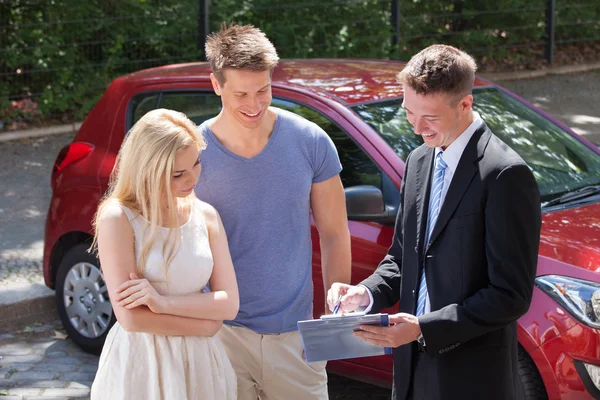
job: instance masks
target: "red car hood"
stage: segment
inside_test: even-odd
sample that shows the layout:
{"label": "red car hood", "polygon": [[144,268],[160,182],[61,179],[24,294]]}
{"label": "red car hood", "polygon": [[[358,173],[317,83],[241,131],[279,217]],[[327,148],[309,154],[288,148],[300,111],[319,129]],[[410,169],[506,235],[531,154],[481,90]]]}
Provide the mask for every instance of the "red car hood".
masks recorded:
{"label": "red car hood", "polygon": [[540,255],[544,256],[594,272],[600,272],[600,203],[575,208],[543,214],[540,247]]}

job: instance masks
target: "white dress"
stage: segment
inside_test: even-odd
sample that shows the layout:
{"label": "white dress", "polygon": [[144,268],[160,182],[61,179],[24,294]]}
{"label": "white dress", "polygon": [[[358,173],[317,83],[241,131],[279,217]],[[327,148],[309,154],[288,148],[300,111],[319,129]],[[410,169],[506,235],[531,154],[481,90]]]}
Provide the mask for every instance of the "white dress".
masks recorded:
{"label": "white dress", "polygon": [[[236,375],[218,338],[193,336],[164,336],[145,333],[126,332],[117,321],[109,332],[100,357],[98,370],[91,391],[91,400],[107,399],[148,400],[232,400],[236,399]],[[160,228],[164,239],[153,248],[148,258],[144,275],[161,295],[182,295],[201,292],[211,276],[213,264],[207,229],[199,200],[193,199],[189,220],[181,226],[181,245],[172,262],[167,273],[163,265],[162,246],[170,228]],[[126,207],[120,206],[126,214],[134,231],[136,258],[140,256],[142,245],[142,235],[148,224],[147,220]]]}

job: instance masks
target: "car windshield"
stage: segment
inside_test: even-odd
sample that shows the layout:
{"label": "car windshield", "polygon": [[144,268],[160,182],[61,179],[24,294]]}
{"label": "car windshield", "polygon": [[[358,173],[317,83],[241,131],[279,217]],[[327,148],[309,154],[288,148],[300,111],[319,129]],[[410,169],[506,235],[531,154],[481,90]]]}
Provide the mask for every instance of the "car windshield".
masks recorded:
{"label": "car windshield", "polygon": [[[543,202],[547,202],[562,195],[587,186],[600,184],[600,157],[584,144],[536,112],[510,96],[495,88],[474,90],[474,108],[481,116],[496,135],[515,150],[527,162],[538,182]],[[413,128],[406,118],[405,110],[401,108],[402,99],[359,105],[352,108],[370,125],[375,129],[404,161],[410,152],[423,143],[421,137],[413,133]]]}

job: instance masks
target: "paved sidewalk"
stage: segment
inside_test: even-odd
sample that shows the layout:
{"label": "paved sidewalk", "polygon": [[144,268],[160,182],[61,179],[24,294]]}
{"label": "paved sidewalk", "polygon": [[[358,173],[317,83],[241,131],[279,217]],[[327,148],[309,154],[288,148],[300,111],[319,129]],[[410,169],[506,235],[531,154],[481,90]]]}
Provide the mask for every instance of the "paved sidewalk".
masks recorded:
{"label": "paved sidewalk", "polygon": [[69,340],[59,321],[55,321],[45,324],[34,324],[16,332],[0,334],[0,399],[4,400],[13,399],[25,400],[76,399],[89,399],[89,391],[97,369],[98,357],[85,353]]}
{"label": "paved sidewalk", "polygon": [[[98,357],[83,352],[69,339],[58,320],[43,323],[35,323],[21,328],[11,333],[0,333],[0,400],[52,400],[89,399],[90,389],[97,370]],[[330,374],[329,379],[329,395],[331,400],[390,400],[391,390],[378,387]]]}

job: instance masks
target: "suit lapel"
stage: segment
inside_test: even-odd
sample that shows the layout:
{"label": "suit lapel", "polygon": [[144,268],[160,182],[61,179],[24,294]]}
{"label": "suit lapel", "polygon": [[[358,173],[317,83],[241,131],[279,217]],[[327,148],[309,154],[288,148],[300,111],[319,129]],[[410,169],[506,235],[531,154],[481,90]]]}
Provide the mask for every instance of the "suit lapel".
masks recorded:
{"label": "suit lapel", "polygon": [[417,237],[417,250],[417,254],[422,254],[423,244],[422,244],[425,239],[426,226],[427,222],[427,211],[426,207],[429,197],[429,191],[434,152],[436,151],[432,148],[427,148],[420,156],[417,160],[416,173],[416,191],[417,213],[417,225],[416,229]]}
{"label": "suit lapel", "polygon": [[434,242],[440,233],[445,227],[468,188],[468,187],[478,170],[478,162],[483,156],[488,142],[491,136],[491,132],[484,123],[473,135],[466,147],[461,157],[444,200],[437,220],[431,235],[430,241],[426,249]]}

